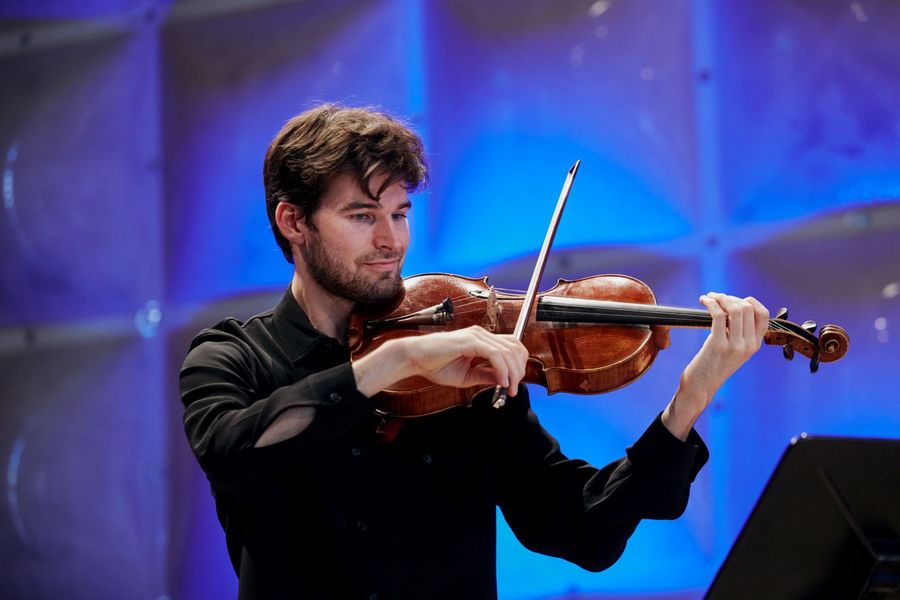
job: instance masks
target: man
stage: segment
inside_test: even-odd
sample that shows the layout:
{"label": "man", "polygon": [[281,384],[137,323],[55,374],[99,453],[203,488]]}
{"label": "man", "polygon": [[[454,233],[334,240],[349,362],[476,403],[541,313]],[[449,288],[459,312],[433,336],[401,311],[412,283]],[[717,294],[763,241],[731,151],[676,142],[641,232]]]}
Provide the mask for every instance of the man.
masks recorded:
{"label": "man", "polygon": [[[531,411],[522,379],[528,352],[515,338],[474,328],[396,340],[353,362],[344,342],[351,313],[357,304],[389,301],[402,288],[401,269],[409,240],[409,192],[423,185],[427,173],[421,141],[405,125],[379,112],[322,105],[291,119],[268,147],[264,168],[267,210],[276,240],[296,271],[280,305],[243,323],[230,318],[199,334],[180,373],[186,432],[196,455],[211,482],[233,565],[239,577],[239,598],[495,598],[495,506],[499,506],[518,539],[531,550],[564,558],[590,570],[601,570],[615,562],[641,518],[677,518],[686,506],[689,485],[709,454],[692,427],[724,380],[758,349],[769,317],[758,301],[710,293],[700,298],[714,318],[710,336],[685,370],[673,399],[622,459],[601,469],[565,457]],[[381,433],[372,398],[395,382],[417,374],[444,386],[501,385],[510,389],[510,399],[502,410],[492,409],[484,396],[471,406],[405,422],[394,440]]]}

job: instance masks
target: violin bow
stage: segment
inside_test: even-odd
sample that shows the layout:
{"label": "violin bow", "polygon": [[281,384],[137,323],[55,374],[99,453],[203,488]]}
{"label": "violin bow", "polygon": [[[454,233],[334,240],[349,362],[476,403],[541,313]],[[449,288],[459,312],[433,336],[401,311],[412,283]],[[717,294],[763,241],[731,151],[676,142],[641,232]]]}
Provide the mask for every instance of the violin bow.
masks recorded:
{"label": "violin bow", "polygon": [[[544,271],[548,254],[553,242],[562,213],[581,161],[577,160],[568,171],[557,203],[534,269],[531,278],[513,333],[520,342],[523,338],[526,325],[537,296],[537,289]],[[497,384],[492,400],[493,407],[499,409],[505,405],[509,390]]]}

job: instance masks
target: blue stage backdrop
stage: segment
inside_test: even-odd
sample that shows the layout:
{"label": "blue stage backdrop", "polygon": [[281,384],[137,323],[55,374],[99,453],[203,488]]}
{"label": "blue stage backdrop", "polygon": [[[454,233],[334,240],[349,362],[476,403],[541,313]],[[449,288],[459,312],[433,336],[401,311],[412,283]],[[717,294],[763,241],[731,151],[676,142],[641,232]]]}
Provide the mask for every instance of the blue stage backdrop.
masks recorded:
{"label": "blue stage backdrop", "polygon": [[[602,273],[627,273],[647,281],[663,304],[698,307],[697,296],[712,289],[757,297],[773,310],[787,306],[792,320],[840,324],[852,335],[849,355],[812,376],[802,356],[788,364],[778,348],[765,348],[727,384],[698,426],[713,452],[680,521],[642,523],[620,562],[598,575],[522,549],[499,515],[498,576],[501,598],[699,598],[715,574],[790,438],[801,433],[898,438],[900,414],[900,4],[892,0],[715,2],[711,0],[339,0],[327,2],[272,0],[1,0],[0,5],[0,158],[3,162],[0,287],[0,457],[6,489],[0,501],[0,597],[27,599],[53,598],[186,600],[234,597],[236,585],[205,478],[193,460],[181,428],[176,374],[193,333],[227,315],[248,316],[274,304],[291,276],[266,222],[260,164],[269,141],[285,120],[318,100],[377,106],[407,118],[423,136],[431,158],[431,187],[414,199],[413,240],[405,275],[431,270],[490,277],[497,285],[524,288],[566,171],[577,158],[583,160],[543,282]],[[700,330],[678,330],[647,376],[614,393],[586,398],[531,388],[534,409],[568,454],[603,464],[620,456],[671,397],[682,369],[705,338]]]}

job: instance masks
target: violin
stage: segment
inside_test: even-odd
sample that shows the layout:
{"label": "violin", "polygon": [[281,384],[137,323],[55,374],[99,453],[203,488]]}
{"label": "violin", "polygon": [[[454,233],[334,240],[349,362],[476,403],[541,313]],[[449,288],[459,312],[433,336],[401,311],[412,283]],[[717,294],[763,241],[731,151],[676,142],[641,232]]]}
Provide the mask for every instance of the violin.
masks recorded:
{"label": "violin", "polygon": [[[660,349],[668,347],[671,327],[710,328],[713,320],[708,311],[658,305],[650,286],[628,275],[599,275],[571,281],[560,279],[552,289],[542,293],[529,306],[527,321],[520,338],[530,353],[523,382],[541,385],[550,393],[593,394],[607,392],[630,384],[649,369]],[[352,314],[347,335],[353,359],[358,359],[392,339],[478,325],[495,334],[512,333],[527,298],[523,294],[498,291],[488,284],[488,278],[473,278],[444,274],[425,274],[407,278],[398,299],[386,305],[366,307]],[[770,321],[763,342],[782,347],[785,358],[791,360],[797,352],[810,359],[810,371],[817,372],[820,363],[834,362],[846,354],[850,342],[847,332],[837,325],[824,325],[816,337],[816,324],[810,320],[800,325],[788,321],[787,309],[781,309]],[[396,419],[429,415],[458,406],[470,406],[475,396],[491,387],[447,388],[419,376],[401,380],[375,397],[379,408]]]}

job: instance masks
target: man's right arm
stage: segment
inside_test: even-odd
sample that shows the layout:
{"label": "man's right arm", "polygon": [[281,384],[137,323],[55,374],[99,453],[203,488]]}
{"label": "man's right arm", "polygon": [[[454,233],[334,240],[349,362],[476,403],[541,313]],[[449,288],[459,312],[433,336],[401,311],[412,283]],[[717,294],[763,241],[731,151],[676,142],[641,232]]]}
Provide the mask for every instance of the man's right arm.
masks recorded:
{"label": "man's right arm", "polygon": [[[468,387],[478,385],[501,385],[508,388],[514,394],[523,375],[528,354],[523,345],[511,335],[494,335],[478,326],[460,330],[391,340],[365,356],[353,362],[352,367],[356,389],[365,396],[371,397],[396,382],[415,375],[424,377],[440,385],[455,387]],[[313,425],[317,417],[317,408],[308,406],[286,409],[265,431],[256,443],[256,447],[263,447],[284,441],[300,434]]]}
{"label": "man's right arm", "polygon": [[[317,444],[353,427],[371,414],[374,406],[371,400],[357,390],[351,364],[347,362],[321,371],[299,376],[290,364],[266,359],[251,348],[238,331],[207,330],[195,340],[180,372],[180,390],[184,408],[184,427],[193,452],[209,478],[221,487],[236,488],[257,476],[279,471],[296,462],[298,456]],[[302,435],[265,447],[257,447],[258,440],[282,415],[300,407],[310,407],[316,410],[315,422],[307,427]]]}

